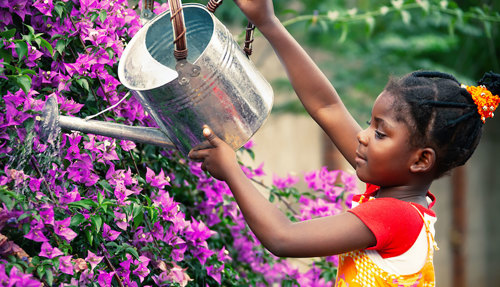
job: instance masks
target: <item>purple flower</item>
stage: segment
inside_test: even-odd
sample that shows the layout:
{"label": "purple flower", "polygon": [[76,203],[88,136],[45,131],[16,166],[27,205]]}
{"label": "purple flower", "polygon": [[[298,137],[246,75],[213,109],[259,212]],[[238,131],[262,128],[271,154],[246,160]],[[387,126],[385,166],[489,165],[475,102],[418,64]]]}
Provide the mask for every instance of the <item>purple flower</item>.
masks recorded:
{"label": "purple flower", "polygon": [[295,184],[299,181],[298,177],[291,175],[286,176],[288,177],[282,178],[281,178],[274,174],[273,177],[273,185],[280,189],[287,188],[288,188]]}
{"label": "purple flower", "polygon": [[115,218],[115,222],[117,226],[121,229],[126,231],[128,226],[128,222],[126,214],[124,213],[116,212],[116,211],[114,212]]}
{"label": "purple flower", "polygon": [[30,239],[37,242],[47,242],[49,241],[45,236],[42,229],[44,225],[39,223],[35,220],[34,219],[31,223],[31,228],[29,232],[24,236],[25,238]]}
{"label": "purple flower", "polygon": [[98,256],[89,250],[88,251],[88,255],[85,259],[91,266],[91,270],[92,270],[102,261],[103,257],[104,256]]}
{"label": "purple flower", "polygon": [[170,185],[169,180],[171,180],[167,177],[165,178],[164,172],[162,169],[157,177],[155,174],[151,169],[147,167],[146,177],[146,181],[151,184],[151,186],[157,187],[160,189],[164,188],[164,186],[169,185]]}
{"label": "purple flower", "polygon": [[76,185],[73,190],[70,192],[64,192],[62,196],[60,197],[60,201],[59,201],[61,204],[73,202],[81,200],[81,197],[79,191],[78,193],[78,188]]}
{"label": "purple flower", "polygon": [[136,144],[134,142],[126,140],[121,140],[120,143],[120,145],[124,151],[128,151],[133,150],[136,146]]}
{"label": "purple flower", "polygon": [[119,160],[119,158],[116,152],[116,143],[114,139],[112,141],[106,140],[101,144],[100,143],[97,147],[102,153],[101,152],[102,157],[98,161],[102,162],[105,160],[109,161],[114,160]]}
{"label": "purple flower", "polygon": [[103,223],[103,228],[102,233],[103,231],[103,236],[106,240],[111,241],[113,241],[122,233],[111,229],[109,225],[105,223]]}
{"label": "purple flower", "polygon": [[31,115],[22,111],[18,111],[14,104],[10,102],[6,102],[5,104],[6,116],[4,123],[0,124],[0,128],[3,127],[17,125],[21,125],[26,119],[31,117]]}
{"label": "purple flower", "polygon": [[111,286],[111,282],[115,273],[115,271],[109,273],[101,270],[99,270],[98,280],[99,284],[99,286],[104,286],[106,287]]}
{"label": "purple flower", "polygon": [[301,204],[299,220],[306,220],[311,219],[314,217],[321,217],[333,215],[337,214],[342,211],[342,207],[340,202],[329,202],[324,200],[320,198],[313,200],[302,196],[299,201]]}
{"label": "purple flower", "polygon": [[127,260],[124,261],[119,264],[124,270],[128,271],[130,270],[130,266],[133,262],[134,261],[131,255],[130,254],[126,254],[126,256]]}
{"label": "purple flower", "polygon": [[250,140],[242,146],[246,149],[252,149],[254,147],[254,143],[253,140]]}
{"label": "purple flower", "polygon": [[134,263],[138,264],[138,267],[132,273],[139,277],[141,283],[142,283],[144,279],[150,272],[147,266],[149,263],[150,259],[144,256],[140,256],[139,261],[135,261]]}
{"label": "purple flower", "polygon": [[47,258],[51,259],[58,256],[64,255],[61,250],[60,250],[56,247],[52,247],[48,242],[44,242],[41,247],[41,251],[39,254],[39,256],[47,257]]}
{"label": "purple flower", "polygon": [[47,16],[52,16],[51,11],[52,13],[53,8],[53,4],[52,0],[36,0],[34,4],[33,3],[33,7],[37,8],[41,13]]}
{"label": "purple flower", "polygon": [[74,273],[74,269],[71,258],[73,257],[70,255],[67,256],[61,256],[59,259],[59,270],[64,273],[66,274],[73,275]]}
{"label": "purple flower", "polygon": [[14,2],[9,7],[9,12],[14,13],[21,17],[24,23],[26,13],[27,14],[32,14],[27,11],[30,11],[32,9],[27,9],[26,6],[28,1],[26,0],[18,0]]}
{"label": "purple flower", "polygon": [[35,287],[41,287],[42,283],[35,279],[32,279],[32,274],[24,274],[22,271],[18,270],[16,266],[13,266],[10,271],[9,275],[6,275],[5,270],[5,265],[0,263],[0,283],[3,286],[12,286]]}
{"label": "purple flower", "polygon": [[193,242],[202,242],[204,241],[213,235],[217,233],[216,232],[211,230],[201,221],[197,221],[194,219],[192,219],[192,222],[186,231],[186,237]]}
{"label": "purple flower", "polygon": [[121,182],[117,182],[117,184],[114,190],[114,194],[117,199],[119,203],[123,204],[126,202],[124,202],[127,198],[129,195],[134,194],[134,191],[131,190],[126,188],[124,184]]}
{"label": "purple flower", "polygon": [[192,280],[189,275],[185,272],[188,268],[182,268],[176,264],[174,263],[174,267],[170,269],[167,276],[167,280],[172,281],[177,283],[181,286],[183,287],[187,285],[189,281],[193,281]]}
{"label": "purple flower", "polygon": [[255,176],[264,176],[266,175],[264,171],[263,172],[263,167],[264,163],[261,163],[256,170],[255,168],[254,171]]}
{"label": "purple flower", "polygon": [[69,217],[63,220],[55,222],[54,231],[56,234],[64,238],[68,241],[72,241],[77,235],[69,226],[71,222],[71,217]]}
{"label": "purple flower", "polygon": [[54,213],[53,208],[52,206],[48,204],[45,204],[40,207],[41,209],[40,213],[41,219],[45,225],[46,224],[54,225]]}
{"label": "purple flower", "polygon": [[210,265],[206,267],[207,271],[207,274],[213,278],[220,286],[221,282],[221,272],[223,271],[224,267],[223,265],[218,267],[212,266],[214,265]]}

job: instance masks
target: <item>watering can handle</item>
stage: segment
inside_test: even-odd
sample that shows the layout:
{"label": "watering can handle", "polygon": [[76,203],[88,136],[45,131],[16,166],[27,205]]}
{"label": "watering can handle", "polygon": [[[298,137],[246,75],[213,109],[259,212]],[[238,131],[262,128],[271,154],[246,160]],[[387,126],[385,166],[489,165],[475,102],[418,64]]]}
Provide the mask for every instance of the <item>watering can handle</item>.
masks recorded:
{"label": "watering can handle", "polygon": [[[252,54],[252,50],[253,34],[255,27],[255,25],[249,21],[247,26],[246,29],[246,34],[245,38],[244,47],[243,49],[247,56],[248,57]],[[215,13],[215,10],[221,5],[223,0],[210,0],[207,4],[207,8],[210,12]]]}
{"label": "watering can handle", "polygon": [[182,6],[180,0],[168,0],[171,13],[171,19],[174,35],[175,36],[174,43],[175,46],[174,53],[175,58],[179,61],[187,58],[188,51],[187,47],[186,36],[186,29],[184,21],[184,18],[182,10]]}

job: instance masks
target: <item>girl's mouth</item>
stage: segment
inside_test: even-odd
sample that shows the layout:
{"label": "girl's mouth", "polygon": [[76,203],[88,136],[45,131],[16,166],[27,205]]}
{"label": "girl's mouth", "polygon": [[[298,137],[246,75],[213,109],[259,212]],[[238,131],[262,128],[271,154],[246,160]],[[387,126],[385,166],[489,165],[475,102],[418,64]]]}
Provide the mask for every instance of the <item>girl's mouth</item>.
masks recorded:
{"label": "girl's mouth", "polygon": [[357,151],[356,152],[356,156],[355,161],[357,165],[361,164],[366,162],[366,158]]}

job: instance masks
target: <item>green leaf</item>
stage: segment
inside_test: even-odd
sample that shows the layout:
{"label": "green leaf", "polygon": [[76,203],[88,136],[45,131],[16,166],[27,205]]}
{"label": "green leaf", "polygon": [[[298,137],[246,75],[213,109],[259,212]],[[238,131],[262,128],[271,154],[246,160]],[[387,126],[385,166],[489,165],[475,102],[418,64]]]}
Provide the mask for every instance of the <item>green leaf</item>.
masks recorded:
{"label": "green leaf", "polygon": [[102,226],[102,219],[99,215],[95,215],[90,217],[91,221],[91,223],[95,229],[95,232],[98,233],[99,233]]}
{"label": "green leaf", "polygon": [[56,12],[58,17],[63,18],[64,10],[65,10],[64,5],[63,3],[56,3],[56,5],[54,5],[54,9]]}
{"label": "green leaf", "polygon": [[91,17],[90,22],[95,22],[96,20],[99,16],[97,13],[92,13]]}
{"label": "green leaf", "polygon": [[135,216],[134,217],[134,227],[137,228],[144,220],[144,214],[145,213],[141,212],[139,213]]}
{"label": "green leaf", "polygon": [[80,208],[89,209],[93,207],[97,207],[97,204],[93,201],[89,199],[84,199],[82,200],[68,203],[68,206],[71,207],[75,207]]}
{"label": "green leaf", "polygon": [[14,37],[16,32],[16,29],[14,28],[12,29],[11,29],[4,31],[0,33],[0,37],[6,39],[10,39]]}
{"label": "green leaf", "polygon": [[[2,49],[0,49],[0,59],[1,57],[4,61],[3,65],[6,66],[6,64],[9,64],[12,60],[12,53],[10,51]],[[12,67],[11,65],[8,66]]]}
{"label": "green leaf", "polygon": [[103,201],[103,196],[101,192],[97,192],[97,194],[98,204],[101,205]]}
{"label": "green leaf", "polygon": [[139,255],[136,249],[130,246],[126,248],[125,247],[125,251],[132,255],[136,258],[138,259],[139,257]]}
{"label": "green leaf", "polygon": [[113,190],[111,186],[107,180],[101,180],[97,182],[99,183],[98,184],[104,189],[108,191],[112,191]]}
{"label": "green leaf", "polygon": [[2,193],[0,195],[0,201],[4,203],[7,208],[8,211],[11,211],[15,205],[16,202],[12,199],[6,195]]}
{"label": "green leaf", "polygon": [[105,10],[101,10],[99,14],[99,18],[101,22],[104,22],[106,20],[107,16],[107,11]]}
{"label": "green leaf", "polygon": [[83,78],[79,78],[81,79],[77,79],[76,82],[87,91],[91,91],[90,90],[89,84],[87,80]]}
{"label": "green leaf", "polygon": [[43,277],[45,273],[45,269],[44,265],[39,265],[37,269],[38,276],[39,278],[43,278]]}
{"label": "green leaf", "polygon": [[70,226],[79,226],[85,219],[85,217],[80,213],[76,213],[76,214],[72,216]]}
{"label": "green leaf", "polygon": [[35,31],[33,27],[29,25],[25,24],[23,25],[26,27],[27,27],[31,35],[34,35],[35,33]]}
{"label": "green leaf", "polygon": [[51,54],[49,55],[53,56],[53,48],[51,44],[46,40],[42,38],[38,38],[40,41],[39,45],[40,49],[43,48],[47,49],[47,51]]}
{"label": "green leaf", "polygon": [[20,75],[15,77],[16,84],[27,94],[28,94],[31,88],[31,85],[32,81],[30,77],[26,75]]}
{"label": "green leaf", "polygon": [[56,45],[56,49],[59,53],[59,54],[63,55],[63,53],[66,48],[66,41],[62,39],[58,39]]}
{"label": "green leaf", "polygon": [[47,279],[46,279],[49,286],[52,286],[53,282],[53,273],[51,269],[49,268],[45,270],[45,274]]}
{"label": "green leaf", "polygon": [[344,41],[346,40],[348,33],[348,27],[347,23],[344,23],[343,22],[341,35],[338,41],[340,43],[346,42]]}
{"label": "green leaf", "polygon": [[275,198],[275,195],[274,194],[270,194],[269,199],[270,202],[274,202]]}
{"label": "green leaf", "polygon": [[89,230],[85,230],[84,232],[89,243],[91,246],[93,243],[93,235]]}
{"label": "green leaf", "polygon": [[28,69],[21,69],[20,72],[20,74],[25,75],[27,74],[36,75],[36,72],[34,70]]}
{"label": "green leaf", "polygon": [[21,61],[24,56],[26,56],[28,52],[28,47],[26,42],[24,41],[17,41],[15,44],[15,48],[16,52],[18,55],[18,60]]}

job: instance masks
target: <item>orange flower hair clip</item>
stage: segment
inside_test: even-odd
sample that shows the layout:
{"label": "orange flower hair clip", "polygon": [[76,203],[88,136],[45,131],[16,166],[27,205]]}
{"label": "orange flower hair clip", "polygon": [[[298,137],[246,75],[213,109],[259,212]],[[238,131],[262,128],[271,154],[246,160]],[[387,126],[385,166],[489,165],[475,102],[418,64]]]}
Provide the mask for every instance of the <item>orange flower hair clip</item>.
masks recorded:
{"label": "orange flower hair clip", "polygon": [[474,101],[477,106],[478,112],[480,114],[482,122],[485,123],[486,118],[494,118],[494,112],[500,103],[500,97],[497,95],[493,95],[484,85],[476,86],[467,86],[462,84],[461,86],[466,89],[471,95]]}

